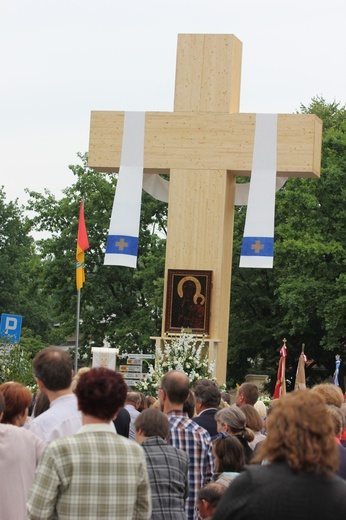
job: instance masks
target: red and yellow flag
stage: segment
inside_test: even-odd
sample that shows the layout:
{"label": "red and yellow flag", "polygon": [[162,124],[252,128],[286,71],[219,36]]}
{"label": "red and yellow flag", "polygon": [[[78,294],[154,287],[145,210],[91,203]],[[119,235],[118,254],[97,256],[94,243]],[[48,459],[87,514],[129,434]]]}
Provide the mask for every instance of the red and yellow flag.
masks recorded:
{"label": "red and yellow flag", "polygon": [[76,259],[76,284],[77,290],[81,289],[85,281],[85,274],[84,269],[85,265],[84,262],[85,258],[84,251],[89,248],[89,244],[85,222],[84,213],[84,198],[81,202],[80,207],[79,219],[77,240]]}
{"label": "red and yellow flag", "polygon": [[286,362],[287,350],[286,345],[285,346],[286,341],[284,338],[282,347],[280,350],[280,359],[278,371],[276,384],[274,392],[273,399],[276,399],[280,397],[286,393],[286,379],[285,374]]}

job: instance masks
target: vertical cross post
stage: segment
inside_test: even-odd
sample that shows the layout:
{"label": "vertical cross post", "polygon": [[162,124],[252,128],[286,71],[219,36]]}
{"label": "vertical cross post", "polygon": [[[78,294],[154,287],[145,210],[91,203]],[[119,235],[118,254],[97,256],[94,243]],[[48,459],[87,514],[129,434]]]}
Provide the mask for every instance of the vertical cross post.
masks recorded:
{"label": "vertical cross post", "polygon": [[[168,269],[187,269],[212,270],[211,314],[210,319],[210,338],[217,340],[215,375],[220,383],[225,382],[227,361],[233,233],[234,209],[235,176],[226,170],[179,170],[171,169],[168,214],[168,231],[166,251],[166,278]],[[242,44],[234,35],[179,35],[178,43],[174,112],[235,113],[239,111]],[[166,304],[166,291],[164,297],[164,309]],[[166,333],[163,324],[162,334]]]}

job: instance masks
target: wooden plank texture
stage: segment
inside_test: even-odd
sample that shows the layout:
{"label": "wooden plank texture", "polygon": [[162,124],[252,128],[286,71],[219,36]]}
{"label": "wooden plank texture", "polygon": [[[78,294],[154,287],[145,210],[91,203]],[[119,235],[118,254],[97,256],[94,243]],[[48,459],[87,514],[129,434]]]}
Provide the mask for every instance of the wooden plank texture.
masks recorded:
{"label": "wooden plank texture", "polygon": [[[165,317],[167,271],[171,269],[211,270],[213,279],[211,298],[210,329],[209,336],[217,351],[216,377],[220,383],[224,383],[226,378],[233,236],[235,181],[237,175],[251,175],[255,124],[255,114],[239,114],[242,44],[234,35],[193,35],[185,34],[178,37],[177,61],[175,87],[174,112],[146,112],[145,125],[144,172],[149,173],[170,173],[170,181],[163,312]],[[316,116],[295,114],[288,115],[280,114],[278,119],[277,169],[280,176],[320,177],[322,123]],[[96,111],[91,113],[90,140],[88,165],[98,171],[117,172],[120,167],[124,112]],[[164,322],[161,334],[165,337]]]}
{"label": "wooden plank texture", "polygon": [[[156,173],[164,171],[168,173],[170,169],[184,169],[227,170],[237,175],[251,175],[255,124],[255,114],[199,113],[169,113],[149,112],[146,114],[144,163],[145,173]],[[278,121],[277,169],[279,176],[320,177],[322,123],[318,116],[307,114],[279,114]],[[105,112],[92,112],[89,153],[89,166],[99,171],[117,172],[120,165],[124,112],[103,111]]]}

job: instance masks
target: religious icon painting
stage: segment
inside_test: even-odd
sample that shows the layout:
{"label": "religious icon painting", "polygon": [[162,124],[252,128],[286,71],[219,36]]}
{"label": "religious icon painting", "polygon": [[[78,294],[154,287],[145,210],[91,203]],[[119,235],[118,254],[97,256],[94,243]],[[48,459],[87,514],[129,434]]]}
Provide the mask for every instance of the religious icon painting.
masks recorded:
{"label": "religious icon painting", "polygon": [[165,322],[165,332],[172,333],[180,333],[181,329],[190,330],[195,334],[209,334],[210,303],[212,282],[212,271],[182,270],[168,270],[167,287],[167,296]]}

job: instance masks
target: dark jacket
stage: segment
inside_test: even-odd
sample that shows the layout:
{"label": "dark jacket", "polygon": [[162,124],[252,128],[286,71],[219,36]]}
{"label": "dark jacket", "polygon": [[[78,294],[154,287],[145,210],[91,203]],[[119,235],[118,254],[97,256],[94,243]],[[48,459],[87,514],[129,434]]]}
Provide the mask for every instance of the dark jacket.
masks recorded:
{"label": "dark jacket", "polygon": [[117,418],[113,421],[117,432],[118,434],[123,436],[129,438],[129,432],[130,422],[131,418],[129,412],[124,408],[120,408],[117,414]]}
{"label": "dark jacket", "polygon": [[215,419],[215,415],[218,409],[214,408],[210,408],[203,411],[197,416],[193,418],[193,422],[194,420],[198,425],[202,427],[208,431],[212,439],[212,440],[218,436],[217,427],[217,423]]}
{"label": "dark jacket", "polygon": [[293,473],[285,463],[275,464],[247,466],[243,472],[234,480],[223,496],[213,516],[213,520],[256,520],[260,519],[271,520],[305,520],[309,518],[316,520],[323,520],[342,517],[346,514],[346,483],[336,475],[326,477],[316,473],[310,474],[303,472],[297,474]]}

